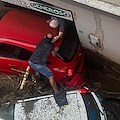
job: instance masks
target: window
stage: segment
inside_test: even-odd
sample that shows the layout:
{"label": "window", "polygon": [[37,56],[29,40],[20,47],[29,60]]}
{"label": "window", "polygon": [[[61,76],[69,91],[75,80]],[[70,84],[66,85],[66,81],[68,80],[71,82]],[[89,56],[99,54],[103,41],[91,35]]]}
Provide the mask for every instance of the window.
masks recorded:
{"label": "window", "polygon": [[0,21],[2,19],[5,14],[10,10],[8,9],[0,9]]}
{"label": "window", "polygon": [[32,52],[23,48],[18,47],[13,45],[8,44],[0,43],[0,56],[9,58],[22,60],[27,61],[28,61],[32,53]]}
{"label": "window", "polygon": [[58,52],[57,51],[57,56],[66,62],[70,62],[72,60],[76,53],[78,48],[79,42],[79,40],[76,29],[74,25],[75,24],[71,24],[71,26],[67,27],[67,29],[65,35],[63,39],[63,42],[62,42]]}
{"label": "window", "polygon": [[26,61],[28,61],[30,57],[32,54],[32,52],[28,50],[21,48],[19,54],[17,58],[18,59]]}

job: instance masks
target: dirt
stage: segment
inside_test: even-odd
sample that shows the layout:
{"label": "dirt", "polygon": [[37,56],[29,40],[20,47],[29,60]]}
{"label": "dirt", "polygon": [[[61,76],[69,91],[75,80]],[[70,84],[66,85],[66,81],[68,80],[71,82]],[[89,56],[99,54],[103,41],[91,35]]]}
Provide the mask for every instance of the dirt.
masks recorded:
{"label": "dirt", "polygon": [[118,65],[107,59],[102,56],[98,56],[100,55],[87,50],[85,51],[86,57],[83,72],[84,77],[86,82],[86,86],[91,90],[93,91],[101,97],[102,103],[101,103],[104,108],[105,112],[106,112],[107,118],[109,120],[120,120],[120,87],[120,65]]}
{"label": "dirt", "polygon": [[0,82],[1,80],[0,85],[0,104],[3,104],[7,102],[11,102],[9,104],[17,102],[18,99],[23,99],[31,97],[34,97],[38,95],[38,94],[42,95],[47,94],[51,94],[52,92],[51,86],[50,85],[48,81],[47,80],[43,81],[38,81],[34,79],[33,80],[34,76],[35,75],[30,74],[32,75],[29,75],[29,77],[26,81],[24,86],[22,90],[20,88],[21,83],[23,79],[23,75],[18,75],[20,76],[14,75],[0,75]]}
{"label": "dirt", "polygon": [[114,94],[120,93],[120,65],[118,65],[107,59],[102,56],[99,55],[99,54],[91,52],[87,50],[85,50],[86,56],[83,72],[84,76],[85,79],[87,84],[91,85],[91,87],[99,89],[99,90],[103,90],[107,92],[111,92],[116,93]]}
{"label": "dirt", "polygon": [[[4,106],[5,107],[10,106],[8,105],[13,104],[17,102],[17,100],[22,99],[38,96],[46,95],[54,93],[53,92],[53,90],[50,84],[49,83],[48,79],[42,76],[41,77],[41,78],[36,77],[34,74],[29,74],[28,78],[27,78],[23,87],[23,89],[20,89],[21,84],[23,80],[24,75],[0,75],[0,105]],[[62,84],[59,84],[58,87],[58,89],[62,90],[66,90],[73,89],[75,88],[70,88]],[[6,103],[9,102],[9,104],[5,105],[5,103]]]}

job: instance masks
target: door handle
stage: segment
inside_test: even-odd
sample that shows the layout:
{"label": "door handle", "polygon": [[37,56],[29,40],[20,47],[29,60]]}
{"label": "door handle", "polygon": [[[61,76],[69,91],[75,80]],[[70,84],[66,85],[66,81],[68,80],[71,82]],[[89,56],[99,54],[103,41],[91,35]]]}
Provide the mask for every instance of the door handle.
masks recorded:
{"label": "door handle", "polygon": [[26,72],[18,69],[11,68],[11,70],[16,71],[14,72],[19,72],[24,74]]}
{"label": "door handle", "polygon": [[7,64],[11,67],[16,67],[18,65],[12,64]]}

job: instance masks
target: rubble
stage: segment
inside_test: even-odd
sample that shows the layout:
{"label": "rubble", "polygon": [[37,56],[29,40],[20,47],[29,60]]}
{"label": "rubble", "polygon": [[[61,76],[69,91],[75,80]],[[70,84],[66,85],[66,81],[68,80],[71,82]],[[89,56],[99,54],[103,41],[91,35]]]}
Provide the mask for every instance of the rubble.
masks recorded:
{"label": "rubble", "polygon": [[[9,104],[7,104],[7,105],[16,103],[17,101],[18,100],[33,97],[45,95],[52,94],[53,92],[53,90],[47,78],[43,77],[40,79],[39,79],[33,74],[29,74],[29,75],[23,87],[23,89],[20,89],[21,85],[24,75],[0,75],[0,82],[1,80],[0,85],[0,105],[5,105],[5,103],[9,102]],[[69,90],[69,88],[69,87],[66,86],[62,84],[61,85],[59,84],[58,88],[62,90]],[[72,89],[74,88],[70,88],[71,89]]]}

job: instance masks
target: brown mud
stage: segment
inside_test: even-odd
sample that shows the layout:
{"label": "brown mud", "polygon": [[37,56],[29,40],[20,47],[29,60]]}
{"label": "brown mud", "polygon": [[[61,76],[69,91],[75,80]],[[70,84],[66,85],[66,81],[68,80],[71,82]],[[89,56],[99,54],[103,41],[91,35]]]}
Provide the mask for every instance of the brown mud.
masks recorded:
{"label": "brown mud", "polygon": [[[6,107],[17,102],[17,100],[21,99],[24,100],[26,98],[34,97],[39,96],[51,94],[53,93],[53,90],[47,78],[43,77],[41,79],[37,78],[34,74],[29,74],[28,78],[27,78],[23,87],[23,89],[20,89],[21,84],[23,80],[24,75],[0,75],[0,105]],[[70,90],[68,89],[70,88],[66,86],[62,84],[59,84],[58,87],[61,90],[67,90],[65,89]],[[9,102],[9,104],[5,105],[5,103],[6,103]],[[75,88],[71,88],[70,89],[74,89]]]}
{"label": "brown mud", "polygon": [[[28,98],[30,97],[34,97],[38,95],[35,94],[39,94],[38,93],[42,95],[47,94],[51,94],[52,91],[51,86],[50,86],[48,81],[47,80],[43,81],[37,81],[35,80],[30,77],[34,75],[28,75],[30,76],[26,81],[24,86],[22,90],[20,88],[21,83],[23,79],[23,75],[18,75],[20,76],[14,75],[0,75],[0,104],[5,104],[3,103],[9,102],[11,105],[11,103],[15,103],[18,101],[16,100]],[[40,90],[44,89],[43,90],[43,91]]]}

